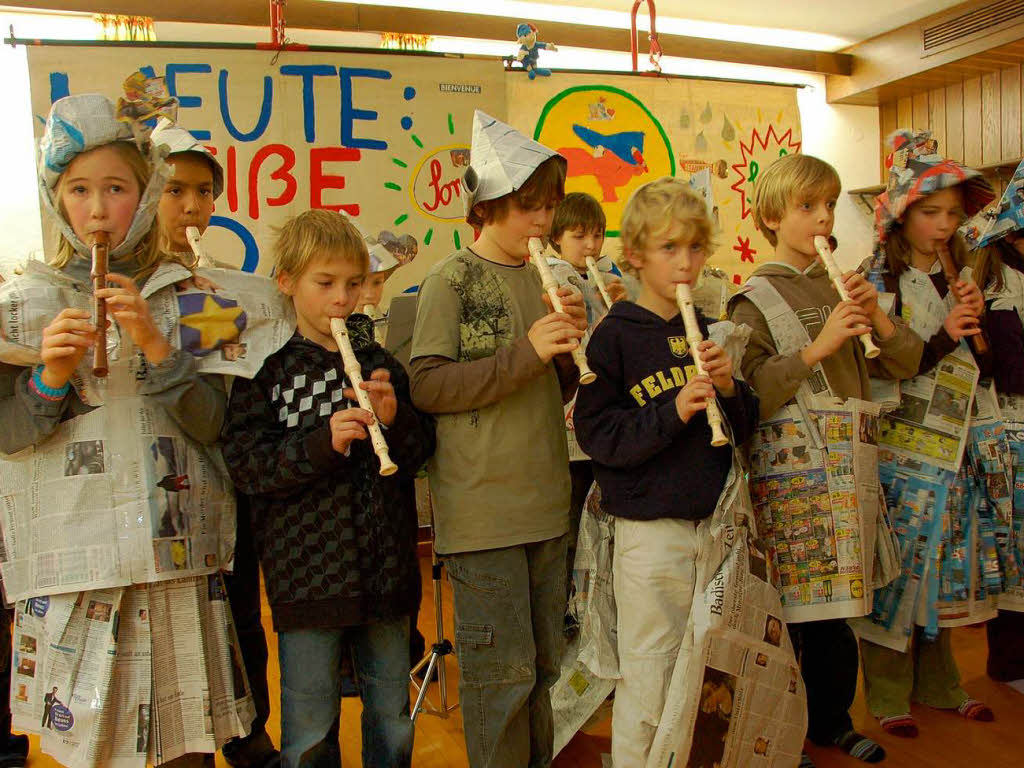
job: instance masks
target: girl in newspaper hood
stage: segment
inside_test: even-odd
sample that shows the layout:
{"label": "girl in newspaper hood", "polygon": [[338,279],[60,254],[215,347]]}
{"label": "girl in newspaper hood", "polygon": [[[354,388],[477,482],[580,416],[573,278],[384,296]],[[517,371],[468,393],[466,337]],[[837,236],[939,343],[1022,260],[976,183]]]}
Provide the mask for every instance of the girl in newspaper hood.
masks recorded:
{"label": "girl in newspaper hood", "polygon": [[[959,452],[962,456],[971,414],[969,398],[944,400],[933,382],[923,377],[934,370],[970,370],[977,377],[977,364],[963,339],[978,334],[983,296],[975,283],[962,280],[949,286],[938,258],[938,248],[947,249],[958,267],[965,265],[966,247],[957,230],[965,213],[973,214],[993,198],[993,191],[981,174],[939,154],[937,143],[927,132],[898,131],[890,137],[888,186],[875,202],[877,251],[873,265],[873,280],[895,297],[895,310],[926,343],[917,377],[903,384],[899,423],[883,416],[880,434],[880,475],[904,554],[915,551],[915,543],[927,542],[926,551],[904,560],[895,582],[875,592],[871,625],[860,632],[867,707],[889,734],[915,738],[919,730],[910,710],[911,700],[959,714],[969,720],[992,721],[994,717],[990,707],[970,697],[959,684],[960,676],[951,648],[950,623],[937,612],[955,599],[956,586],[947,594],[935,564],[924,574],[924,562],[939,563],[938,552],[950,558],[960,544],[949,534],[972,517],[969,482],[959,462],[950,457],[946,466],[930,453],[934,432],[927,429],[921,400],[908,392],[935,391],[928,413],[947,411],[963,420],[963,429],[949,441],[961,440]],[[917,516],[906,513],[922,495],[928,500]],[[942,518],[940,528],[927,529],[923,521]],[[909,472],[908,468],[919,466],[922,473]],[[904,430],[917,430],[907,439]],[[921,608],[915,620],[913,606]]]}
{"label": "girl in newspaper hood", "polygon": [[[105,97],[93,94],[66,97],[53,104],[39,148],[39,191],[61,234],[50,267],[30,262],[24,275],[0,288],[0,309],[5,317],[24,307],[25,328],[6,328],[8,340],[38,349],[39,364],[27,368],[0,361],[0,452],[8,456],[32,447],[19,461],[3,458],[0,473],[28,492],[17,496],[3,526],[6,560],[2,565],[7,598],[19,599],[15,649],[22,634],[35,637],[36,658],[30,693],[13,707],[15,726],[40,733],[42,749],[66,765],[142,768],[147,764],[197,766],[229,738],[244,735],[253,716],[246,680],[233,661],[234,630],[230,623],[220,568],[230,564],[235,502],[215,448],[226,405],[224,378],[198,372],[198,357],[225,328],[209,324],[212,315],[245,313],[235,304],[206,305],[191,316],[203,338],[191,347],[178,343],[186,313],[177,285],[191,277],[191,258],[161,252],[155,214],[168,170],[141,128],[118,115]],[[111,376],[103,383],[91,378],[88,356],[98,331],[79,297],[91,294],[89,241],[100,230],[110,237],[110,268],[105,287],[94,292],[108,304]],[[65,694],[46,727],[40,726],[45,694],[55,685]],[[86,465],[72,460],[87,446],[94,459]],[[40,317],[44,327],[33,335],[31,323]],[[158,727],[161,720],[185,728]]]}
{"label": "girl in newspaper hood", "polygon": [[[969,247],[977,252],[974,274],[977,283],[983,287],[986,309],[984,326],[991,343],[993,357],[1000,362],[992,371],[1009,442],[1015,457],[1012,488],[1024,489],[1024,442],[1021,438],[1021,424],[1024,420],[1024,161],[1021,162],[999,201],[981,211],[960,229]],[[1024,692],[1024,525],[1024,506],[1019,491],[1013,500],[1008,558],[1017,572],[1011,584],[1014,588],[1013,601],[1002,600],[998,617],[989,621],[986,626],[989,646],[987,673],[992,679],[1007,683]]]}

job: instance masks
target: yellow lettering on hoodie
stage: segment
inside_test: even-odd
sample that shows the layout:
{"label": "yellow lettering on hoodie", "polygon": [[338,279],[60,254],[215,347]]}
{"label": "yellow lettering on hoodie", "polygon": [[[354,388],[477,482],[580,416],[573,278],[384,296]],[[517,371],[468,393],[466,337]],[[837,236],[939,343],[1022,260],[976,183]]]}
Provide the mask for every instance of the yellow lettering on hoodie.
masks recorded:
{"label": "yellow lettering on hoodie", "polygon": [[641,379],[641,383],[647,392],[649,397],[653,399],[662,392],[661,388],[656,384],[654,375]]}

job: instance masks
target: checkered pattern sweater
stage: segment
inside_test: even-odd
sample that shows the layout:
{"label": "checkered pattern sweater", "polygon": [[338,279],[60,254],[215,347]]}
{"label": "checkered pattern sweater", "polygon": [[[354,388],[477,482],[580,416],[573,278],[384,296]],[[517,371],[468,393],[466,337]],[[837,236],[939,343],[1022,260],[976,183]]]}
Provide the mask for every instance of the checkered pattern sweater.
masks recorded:
{"label": "checkered pattern sweater", "polygon": [[261,560],[275,631],[317,628],[340,628],[413,613],[420,602],[420,576],[415,552],[417,527],[413,477],[434,449],[433,420],[412,408],[407,375],[401,365],[373,339],[372,321],[358,314],[348,320],[351,341],[366,380],[377,367],[389,370],[398,401],[396,420],[385,432],[391,456],[400,470],[388,478],[379,476],[379,464],[368,440],[354,441],[347,457],[332,450],[329,415],[351,405],[341,394],[346,382],[340,356],[296,334],[282,349],[269,357],[254,380],[235,379],[223,433],[223,454],[237,489],[251,496],[252,533]]}

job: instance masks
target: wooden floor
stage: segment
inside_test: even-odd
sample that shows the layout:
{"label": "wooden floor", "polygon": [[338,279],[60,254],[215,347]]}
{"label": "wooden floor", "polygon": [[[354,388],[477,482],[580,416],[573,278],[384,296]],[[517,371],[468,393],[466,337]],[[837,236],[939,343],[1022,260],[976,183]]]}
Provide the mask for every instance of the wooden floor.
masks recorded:
{"label": "wooden floor", "polygon": [[[994,683],[985,676],[986,642],[984,628],[965,628],[954,630],[954,648],[968,693],[991,704],[997,719],[995,723],[971,723],[954,714],[920,707],[913,712],[919,719],[921,734],[917,739],[902,739],[886,736],[867,713],[860,692],[852,714],[857,727],[883,744],[890,755],[883,765],[890,768],[1016,768],[1024,763],[1024,696],[1005,685]],[[446,720],[424,714],[418,719],[413,765],[419,768],[464,768],[467,764],[459,709]],[[605,722],[590,733],[577,735],[554,762],[555,768],[600,768],[602,753],[610,752],[610,722]],[[343,768],[355,768],[360,765],[359,701],[345,698],[342,713]],[[264,621],[271,653],[270,685],[273,710],[268,728],[275,741],[279,742],[279,689],[276,638],[270,627],[269,609],[264,605]],[[429,643],[434,639],[433,597],[429,560],[421,560],[424,591],[419,627]],[[833,749],[807,748],[820,768],[863,768],[864,764]],[[446,579],[442,586],[446,637],[452,637],[451,589]],[[34,736],[28,765],[37,768],[59,765],[38,751],[38,741]],[[448,689],[450,701],[458,701],[455,657],[449,657]],[[217,755],[217,768],[227,768],[221,754]],[[436,700],[436,686],[431,687],[429,698]]]}

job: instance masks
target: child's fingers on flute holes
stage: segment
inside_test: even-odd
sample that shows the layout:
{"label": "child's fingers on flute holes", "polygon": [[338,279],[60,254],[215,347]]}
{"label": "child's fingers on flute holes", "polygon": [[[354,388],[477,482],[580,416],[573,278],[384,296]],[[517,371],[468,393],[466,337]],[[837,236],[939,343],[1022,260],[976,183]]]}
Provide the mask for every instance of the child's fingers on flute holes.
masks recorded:
{"label": "child's fingers on flute holes", "polygon": [[95,333],[64,332],[52,335],[48,337],[46,346],[51,348],[60,347],[77,347],[88,348],[94,343]]}
{"label": "child's fingers on flute holes", "polygon": [[139,289],[135,282],[131,277],[118,273],[111,272],[106,274],[106,278],[107,282],[113,283],[127,290],[139,293]]}
{"label": "child's fingers on flute holes", "polygon": [[371,374],[370,378],[375,381],[385,382],[389,382],[391,377],[390,371],[384,368],[376,368]]}

